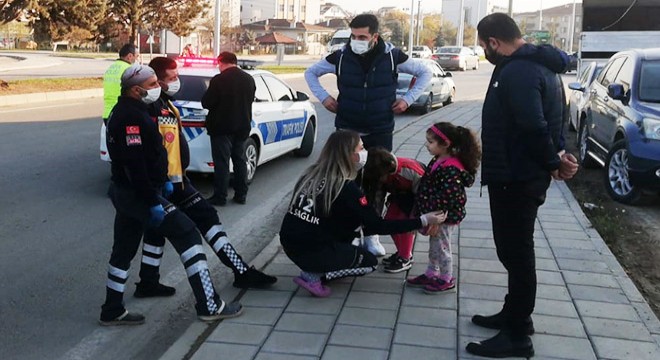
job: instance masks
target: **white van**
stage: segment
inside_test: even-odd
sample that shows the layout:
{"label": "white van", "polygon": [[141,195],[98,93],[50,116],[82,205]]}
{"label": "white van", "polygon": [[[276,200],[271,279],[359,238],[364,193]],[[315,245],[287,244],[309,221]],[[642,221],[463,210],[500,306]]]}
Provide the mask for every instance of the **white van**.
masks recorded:
{"label": "white van", "polygon": [[342,29],[336,31],[331,39],[328,44],[328,52],[331,53],[342,48],[346,44],[347,44],[350,38],[351,34],[351,29]]}

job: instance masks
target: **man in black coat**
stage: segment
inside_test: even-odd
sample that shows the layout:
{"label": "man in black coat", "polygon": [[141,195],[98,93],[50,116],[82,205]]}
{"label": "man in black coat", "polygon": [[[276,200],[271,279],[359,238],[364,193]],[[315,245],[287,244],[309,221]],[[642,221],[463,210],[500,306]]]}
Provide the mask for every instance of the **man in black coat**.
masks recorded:
{"label": "man in black coat", "polygon": [[534,331],[531,315],[535,307],[536,285],[534,242],[534,225],[538,209],[544,202],[551,179],[562,180],[571,178],[577,170],[577,161],[572,155],[564,153],[562,140],[564,103],[559,74],[565,71],[569,60],[566,54],[550,46],[536,46],[525,43],[515,22],[506,14],[494,13],[483,18],[478,25],[479,43],[485,50],[487,60],[495,65],[484,103],[482,119],[482,184],[488,186],[494,240],[498,256],[508,273],[508,289],[503,308],[499,313],[489,316],[475,315],[471,321],[478,326],[502,330],[494,337],[485,341],[468,343],[466,350],[475,355],[490,357],[532,357],[534,352],[530,336]]}
{"label": "man in black coat", "polygon": [[236,55],[230,52],[221,52],[218,57],[219,74],[213,77],[206,92],[202,98],[202,106],[209,110],[206,120],[206,126],[211,142],[212,157],[214,164],[214,195],[208,200],[215,205],[222,206],[226,205],[227,191],[229,183],[229,159],[233,163],[234,178],[233,185],[235,192],[233,199],[236,203],[245,204],[248,189],[247,176],[247,161],[245,153],[245,144],[250,132],[252,115],[252,103],[254,99],[256,88],[254,80],[251,75],[238,68]]}

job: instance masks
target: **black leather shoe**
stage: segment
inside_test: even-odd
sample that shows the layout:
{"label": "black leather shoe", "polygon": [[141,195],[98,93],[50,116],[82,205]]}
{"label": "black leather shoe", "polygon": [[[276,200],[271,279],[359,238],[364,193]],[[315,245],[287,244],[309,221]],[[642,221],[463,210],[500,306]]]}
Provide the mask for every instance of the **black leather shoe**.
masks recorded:
{"label": "black leather shoe", "polygon": [[159,297],[166,297],[174,295],[177,290],[173,287],[168,286],[158,283],[153,284],[151,283],[138,282],[140,283],[136,283],[136,288],[134,296],[138,298]]}
{"label": "black leather shoe", "polygon": [[206,200],[213,205],[218,206],[224,206],[227,204],[227,200],[226,199],[213,196],[206,199]]}
{"label": "black leather shoe", "polygon": [[[488,316],[479,315],[475,315],[472,317],[472,321],[474,324],[485,328],[501,330],[504,326],[506,322],[506,317],[502,311],[501,311],[496,314]],[[526,332],[527,335],[534,335],[535,331],[531,317],[528,317],[525,322],[525,326],[527,327]]]}
{"label": "black leather shoe", "polygon": [[534,350],[532,342],[529,336],[524,335],[520,337],[514,338],[508,330],[501,330],[497,335],[492,338],[483,341],[475,342],[470,342],[466,347],[467,352],[478,356],[494,358],[517,357],[522,357],[529,358],[534,356]]}
{"label": "black leather shoe", "polygon": [[128,325],[139,325],[145,323],[145,318],[142,314],[136,313],[130,313],[125,310],[123,314],[115,318],[105,319],[102,314],[99,320],[100,325],[105,326]]}
{"label": "black leather shoe", "polygon": [[233,202],[243,205],[246,204],[246,197],[244,196],[234,196],[232,200],[233,200]]}
{"label": "black leather shoe", "polygon": [[269,286],[277,282],[277,278],[273,276],[268,275],[256,269],[252,266],[246,271],[242,274],[235,275],[235,279],[232,285],[237,288],[261,288]]}

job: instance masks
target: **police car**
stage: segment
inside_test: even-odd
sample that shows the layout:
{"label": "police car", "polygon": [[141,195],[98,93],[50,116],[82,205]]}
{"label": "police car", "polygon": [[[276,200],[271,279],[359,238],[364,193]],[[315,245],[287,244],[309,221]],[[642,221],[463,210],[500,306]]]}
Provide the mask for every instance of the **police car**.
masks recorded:
{"label": "police car", "polygon": [[[257,167],[271,160],[291,152],[296,156],[305,157],[311,155],[317,136],[317,114],[307,94],[293,90],[285,83],[270,72],[261,70],[246,70],[254,79],[256,86],[255,98],[252,109],[251,131],[245,149],[248,166],[248,182],[253,180]],[[214,171],[211,153],[210,139],[205,128],[205,120],[208,110],[202,108],[201,99],[207,88],[212,77],[219,73],[216,67],[183,66],[179,68],[179,76],[181,83],[181,90],[173,96],[177,99],[174,103],[181,115],[184,136],[188,142],[190,150],[190,165],[187,170],[191,172],[210,173]],[[105,141],[105,129],[101,130],[101,159],[109,161]]]}

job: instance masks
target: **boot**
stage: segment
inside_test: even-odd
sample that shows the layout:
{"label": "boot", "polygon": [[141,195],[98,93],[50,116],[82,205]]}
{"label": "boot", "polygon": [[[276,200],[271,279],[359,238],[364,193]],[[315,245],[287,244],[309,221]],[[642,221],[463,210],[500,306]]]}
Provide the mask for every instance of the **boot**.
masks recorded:
{"label": "boot", "polygon": [[505,329],[500,331],[497,335],[492,338],[483,341],[475,342],[470,342],[466,347],[467,352],[478,356],[494,358],[517,357],[522,357],[529,358],[534,356],[534,351],[532,342],[529,336],[525,335],[515,336],[508,330]]}
{"label": "boot", "polygon": [[[499,330],[503,329],[507,320],[504,312],[501,311],[493,315],[488,316],[478,315],[474,315],[472,318],[472,322],[476,325],[486,328]],[[535,332],[531,316],[525,320],[526,332],[527,335],[533,335]]]}
{"label": "boot", "polygon": [[364,236],[364,240],[363,247],[377,257],[381,257],[386,255],[386,251],[383,246],[379,241],[379,235],[371,235],[369,236]]}
{"label": "boot", "polygon": [[235,279],[232,285],[237,288],[263,288],[271,285],[277,282],[277,278],[273,276],[268,275],[256,269],[252,266],[246,271],[242,274],[235,273]]}
{"label": "boot", "polygon": [[158,283],[154,283],[140,282],[136,283],[136,287],[134,297],[140,298],[157,297],[166,297],[174,295],[177,290],[173,287],[168,286]]}

